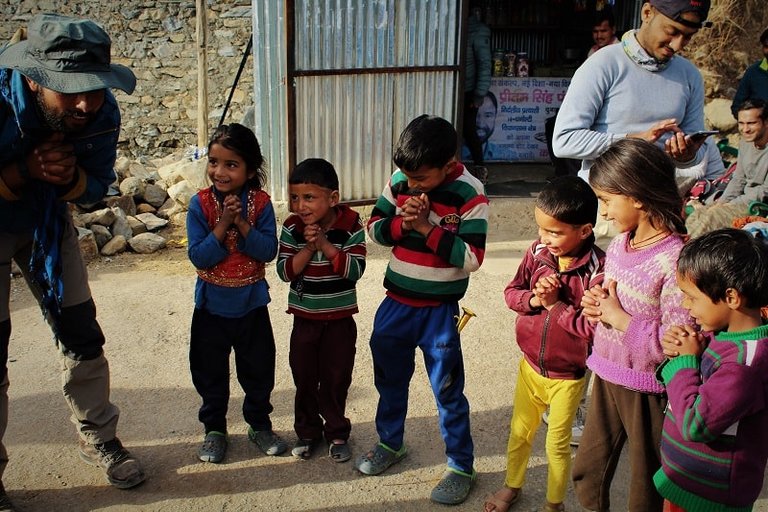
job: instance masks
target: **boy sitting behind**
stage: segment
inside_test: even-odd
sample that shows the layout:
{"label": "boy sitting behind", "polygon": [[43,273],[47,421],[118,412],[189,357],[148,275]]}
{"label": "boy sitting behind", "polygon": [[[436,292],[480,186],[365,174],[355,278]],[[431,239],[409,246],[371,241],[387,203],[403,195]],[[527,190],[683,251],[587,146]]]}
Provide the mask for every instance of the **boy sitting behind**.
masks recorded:
{"label": "boy sitting behind", "polygon": [[280,279],[291,282],[288,301],[288,313],[295,315],[290,342],[289,361],[296,387],[294,427],[298,438],[291,453],[295,458],[307,460],[324,436],[329,445],[329,457],[339,464],[352,458],[348,443],[352,424],[344,413],[354,365],[357,330],[353,315],[358,312],[355,285],[364,273],[366,252],[365,233],[358,213],[339,202],[339,182],[334,166],[323,159],[307,159],[297,165],[289,177],[289,196],[292,215],[285,220],[280,237],[277,270]]}
{"label": "boy sitting behind", "polygon": [[448,470],[432,492],[431,500],[446,504],[458,504],[465,500],[476,477],[469,417],[469,405],[463,391],[465,379],[460,339],[456,323],[459,311],[458,302],[466,292],[470,273],[479,268],[484,256],[487,229],[488,201],[482,184],[456,161],[457,135],[452,125],[444,119],[423,115],[411,121],[401,135],[394,152],[394,163],[398,166],[375,206],[368,224],[368,234],[376,243],[393,247],[384,282],[388,294],[376,312],[370,344],[373,359],[375,385],[379,394],[376,422],[379,441],[372,450],[357,459],[357,469],[367,475],[378,475],[407,455],[406,446],[403,442],[409,383],[415,368],[415,349],[420,347],[437,405],[441,430],[448,460]]}
{"label": "boy sitting behind", "polygon": [[577,176],[566,176],[554,180],[543,188],[536,201],[535,215],[539,236],[525,255],[514,278],[505,289],[505,299],[509,308],[517,312],[516,339],[523,353],[518,374],[507,451],[507,469],[505,486],[487,499],[484,508],[486,512],[504,512],[520,498],[533,440],[545,409],[550,407],[546,445],[548,465],[547,501],[543,510],[562,511],[570,473],[572,424],[584,392],[587,351],[595,328],[581,313],[580,303],[584,291],[602,283],[605,253],[594,244],[595,238],[592,230],[598,212],[598,200],[590,186]]}
{"label": "boy sitting behind", "polygon": [[768,253],[763,243],[744,231],[733,229],[721,229],[706,234],[686,244],[681,251],[677,266],[677,282],[684,294],[683,305],[701,328],[701,333],[690,327],[673,326],[663,337],[662,346],[669,359],[660,366],[657,374],[666,387],[669,403],[665,415],[661,448],[662,468],[653,476],[656,487],[665,500],[665,511],[722,511],[751,510],[761,491],[768,451],[765,434],[768,428],[768,325],[763,325],[759,309],[768,303]]}

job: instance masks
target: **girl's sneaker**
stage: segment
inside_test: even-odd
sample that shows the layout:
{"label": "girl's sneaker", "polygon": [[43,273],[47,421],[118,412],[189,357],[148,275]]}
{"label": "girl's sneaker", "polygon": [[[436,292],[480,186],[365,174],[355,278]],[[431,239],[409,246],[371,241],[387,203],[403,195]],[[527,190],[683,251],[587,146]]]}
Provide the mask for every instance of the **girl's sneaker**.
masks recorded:
{"label": "girl's sneaker", "polygon": [[577,409],[577,413],[572,426],[572,437],[570,443],[571,446],[578,447],[584,431],[585,422],[585,418],[586,414],[581,406]]}
{"label": "girl's sneaker", "polygon": [[202,444],[201,445],[198,450],[198,456],[200,460],[204,462],[219,463],[224,459],[228,444],[226,434],[218,431],[211,431],[206,434]]}

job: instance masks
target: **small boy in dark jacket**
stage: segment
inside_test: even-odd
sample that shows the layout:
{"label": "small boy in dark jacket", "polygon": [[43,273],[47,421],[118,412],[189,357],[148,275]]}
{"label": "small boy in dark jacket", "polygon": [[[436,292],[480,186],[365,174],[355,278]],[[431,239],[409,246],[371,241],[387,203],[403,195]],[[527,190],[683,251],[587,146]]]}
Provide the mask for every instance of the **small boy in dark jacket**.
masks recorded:
{"label": "small boy in dark jacket", "polygon": [[506,510],[519,499],[533,440],[544,411],[549,406],[548,428],[546,446],[549,467],[545,510],[561,511],[570,475],[572,424],[584,392],[587,351],[595,328],[581,314],[580,302],[584,291],[602,282],[605,253],[594,244],[595,238],[592,231],[598,211],[597,197],[587,183],[577,177],[566,176],[555,179],[542,190],[536,201],[535,214],[539,236],[525,255],[514,278],[505,289],[505,299],[509,308],[517,312],[516,339],[523,353],[517,380],[507,451],[507,468],[505,486],[489,497],[484,504],[486,512]]}

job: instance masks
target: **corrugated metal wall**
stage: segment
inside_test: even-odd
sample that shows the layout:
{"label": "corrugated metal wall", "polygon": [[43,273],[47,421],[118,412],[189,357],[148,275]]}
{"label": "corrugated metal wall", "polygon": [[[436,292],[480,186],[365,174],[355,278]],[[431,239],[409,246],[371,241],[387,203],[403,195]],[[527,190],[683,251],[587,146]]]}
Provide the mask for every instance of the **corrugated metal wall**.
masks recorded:
{"label": "corrugated metal wall", "polygon": [[616,5],[616,26],[619,31],[624,31],[640,27],[641,21],[640,12],[643,1],[641,0],[629,0],[624,2],[618,2]]}
{"label": "corrugated metal wall", "polygon": [[377,198],[393,169],[391,159],[393,142],[410,119],[424,113],[438,115],[454,122],[458,72],[454,70],[408,70],[420,67],[458,66],[458,0],[295,0],[295,53],[296,71],[300,73],[295,79],[296,94],[296,162],[309,157],[325,158],[335,166],[339,174],[343,201]]}
{"label": "corrugated metal wall", "polygon": [[287,70],[285,51],[285,11],[284,0],[252,0],[253,29],[253,48],[255,132],[260,143],[269,170],[269,192],[274,200],[287,200],[287,135],[286,84]]}
{"label": "corrugated metal wall", "polygon": [[553,40],[555,36],[552,31],[533,30],[502,30],[492,32],[491,45],[492,50],[498,49],[513,50],[516,52],[526,52],[530,63],[550,62],[554,59],[553,50]]}

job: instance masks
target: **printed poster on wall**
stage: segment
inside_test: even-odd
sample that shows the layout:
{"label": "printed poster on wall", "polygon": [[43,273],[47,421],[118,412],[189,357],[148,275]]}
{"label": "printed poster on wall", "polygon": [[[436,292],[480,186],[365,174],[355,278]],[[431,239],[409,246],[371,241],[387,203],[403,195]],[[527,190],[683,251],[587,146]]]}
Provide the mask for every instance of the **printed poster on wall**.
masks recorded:
{"label": "printed poster on wall", "polygon": [[[476,121],[476,130],[483,144],[484,162],[514,161],[521,162],[550,162],[545,133],[545,123],[548,118],[554,116],[562,102],[571,78],[503,77],[495,77],[482,105],[479,109]],[[467,146],[462,147],[462,160],[471,161]]]}

